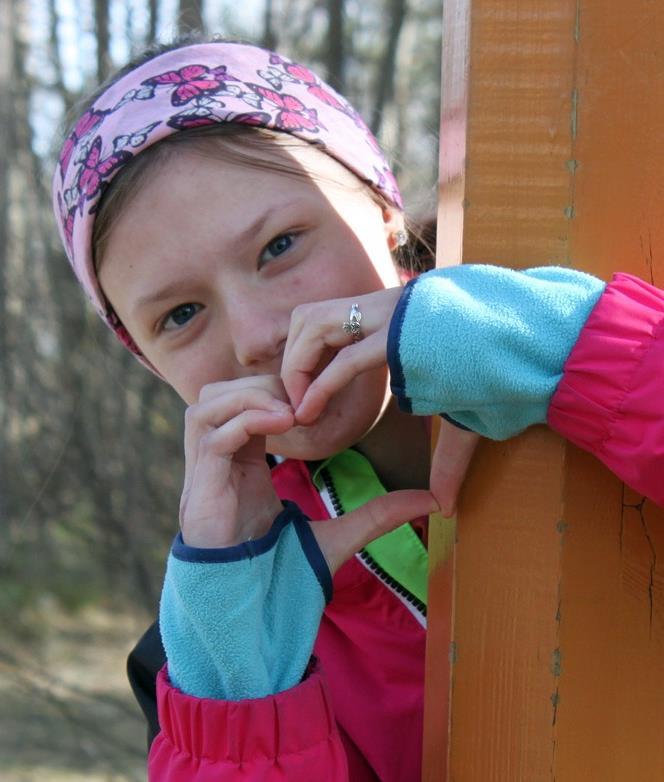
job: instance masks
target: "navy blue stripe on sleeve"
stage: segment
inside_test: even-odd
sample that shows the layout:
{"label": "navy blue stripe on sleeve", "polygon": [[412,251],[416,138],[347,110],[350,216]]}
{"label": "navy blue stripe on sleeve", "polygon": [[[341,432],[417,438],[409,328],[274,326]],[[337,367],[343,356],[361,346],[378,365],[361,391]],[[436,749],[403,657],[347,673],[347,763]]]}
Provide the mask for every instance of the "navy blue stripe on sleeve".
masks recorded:
{"label": "navy blue stripe on sleeve", "polygon": [[199,563],[215,563],[232,562],[255,557],[268,551],[275,545],[284,527],[293,520],[306,518],[296,504],[290,501],[282,501],[284,508],[277,516],[268,532],[263,536],[254,540],[252,539],[233,546],[218,548],[204,548],[190,547],[184,542],[181,532],[177,534],[173,543],[171,552],[175,558],[183,561]]}
{"label": "navy blue stripe on sleeve", "polygon": [[293,520],[295,528],[303,550],[316,577],[323,591],[327,603],[331,602],[333,595],[333,586],[332,577],[329,568],[311,528],[311,527],[303,513],[300,517]]}
{"label": "navy blue stripe on sleeve", "polygon": [[406,395],[404,374],[399,354],[400,338],[403,322],[413,288],[419,278],[415,278],[406,284],[392,316],[388,332],[387,349],[387,361],[391,376],[391,392],[396,396],[401,410],[409,413],[413,411],[411,401]]}
{"label": "navy blue stripe on sleeve", "polygon": [[473,430],[455,420],[446,413],[440,413],[440,417],[456,427],[463,430],[468,431],[473,431]]}

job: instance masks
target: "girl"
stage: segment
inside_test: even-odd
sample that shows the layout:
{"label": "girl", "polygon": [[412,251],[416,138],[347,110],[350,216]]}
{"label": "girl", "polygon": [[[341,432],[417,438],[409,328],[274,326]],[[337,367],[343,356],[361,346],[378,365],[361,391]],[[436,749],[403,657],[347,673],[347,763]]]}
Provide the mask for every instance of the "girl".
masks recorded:
{"label": "girl", "polygon": [[[150,778],[162,780],[416,780],[420,777],[426,577],[426,513],[452,508],[477,432],[503,438],[544,419],[601,456],[634,485],[662,500],[652,476],[661,452],[660,392],[648,362],[661,360],[664,298],[659,291],[624,275],[609,286],[587,275],[554,267],[519,273],[488,266],[431,271],[403,288],[393,260],[406,240],[399,191],[379,147],[353,108],[305,67],[248,44],[216,42],[163,50],[129,66],[98,92],[66,139],[54,180],[54,203],[62,237],[77,277],[102,317],[143,363],[170,383],[186,403],[185,468],[179,531],[170,554],[160,610],[160,631],[168,662],[157,675],[158,722],[149,760]],[[132,681],[148,716],[162,652],[152,630],[131,657]],[[444,411],[447,417],[429,481],[428,436],[425,415]],[[639,414],[654,434],[650,443],[624,437]],[[606,355],[607,336],[620,329],[620,356]],[[266,451],[281,457],[270,472]],[[388,392],[388,358],[394,397]],[[615,312],[628,313],[618,327]]]}

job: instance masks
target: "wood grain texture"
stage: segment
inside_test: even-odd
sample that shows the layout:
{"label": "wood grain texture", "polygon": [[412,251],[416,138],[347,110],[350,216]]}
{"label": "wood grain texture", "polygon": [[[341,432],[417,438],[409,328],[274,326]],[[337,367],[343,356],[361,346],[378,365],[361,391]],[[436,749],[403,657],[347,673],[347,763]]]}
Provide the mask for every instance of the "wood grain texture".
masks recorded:
{"label": "wood grain texture", "polygon": [[[432,548],[424,764],[424,780],[464,782],[588,782],[648,782],[664,776],[664,512],[626,488],[598,462],[541,427],[507,443],[484,444],[475,460],[460,505],[453,553],[445,542]],[[628,271],[662,286],[664,275],[664,4],[649,0],[620,4],[614,0],[447,0],[444,11],[444,56],[438,263],[491,262],[518,268],[543,264],[570,265],[609,279],[613,271]],[[450,691],[445,663],[450,642],[454,651]]]}

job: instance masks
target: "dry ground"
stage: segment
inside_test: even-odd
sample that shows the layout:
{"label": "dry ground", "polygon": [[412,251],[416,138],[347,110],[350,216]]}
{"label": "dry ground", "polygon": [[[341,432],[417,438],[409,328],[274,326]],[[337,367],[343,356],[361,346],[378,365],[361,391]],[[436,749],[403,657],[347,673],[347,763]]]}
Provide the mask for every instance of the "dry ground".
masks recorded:
{"label": "dry ground", "polygon": [[135,704],[124,674],[126,653],[147,624],[147,620],[96,609],[69,616],[50,606],[40,608],[40,637],[18,640],[19,633],[4,630],[0,638],[0,779],[4,782],[141,782],[145,779],[145,730],[142,716]]}

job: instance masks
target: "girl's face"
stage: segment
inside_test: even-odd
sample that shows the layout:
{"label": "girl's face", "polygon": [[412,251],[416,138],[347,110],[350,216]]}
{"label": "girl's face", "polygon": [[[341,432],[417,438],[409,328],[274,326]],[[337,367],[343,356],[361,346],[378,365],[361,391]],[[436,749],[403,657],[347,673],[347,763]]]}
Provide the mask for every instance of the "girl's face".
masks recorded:
{"label": "girl's face", "polygon": [[[399,215],[376,204],[349,171],[325,154],[302,142],[264,153],[306,171],[312,176],[291,176],[267,169],[246,167],[192,151],[178,151],[143,185],[117,220],[106,245],[99,276],[102,287],[121,320],[148,359],[188,404],[194,404],[205,384],[256,375],[279,375],[292,309],[301,303],[359,295],[400,284],[388,247],[388,238],[399,226]],[[387,397],[387,371],[381,368],[359,376],[333,399],[326,412],[313,427],[298,427],[267,442],[270,452],[302,458],[322,458],[358,442],[379,418]],[[339,312],[339,329],[349,314]]]}

